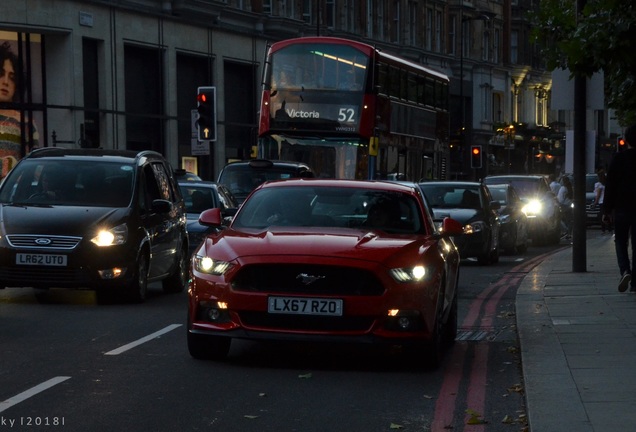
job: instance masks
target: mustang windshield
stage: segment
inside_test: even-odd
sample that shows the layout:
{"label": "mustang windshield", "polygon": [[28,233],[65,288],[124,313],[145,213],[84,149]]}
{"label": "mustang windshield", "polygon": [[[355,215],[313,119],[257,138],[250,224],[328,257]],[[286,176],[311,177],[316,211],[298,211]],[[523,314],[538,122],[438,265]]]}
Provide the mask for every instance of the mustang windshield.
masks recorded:
{"label": "mustang windshield", "polygon": [[14,168],[4,180],[0,189],[0,204],[31,205],[70,205],[116,207],[126,207],[132,199],[134,165],[129,164],[97,161],[93,162],[70,160],[33,159],[23,161]]}
{"label": "mustang windshield", "polygon": [[276,187],[259,190],[246,202],[232,224],[233,229],[262,229],[273,226],[298,227],[332,227],[378,229],[391,233],[408,234],[422,233],[426,230],[421,215],[421,211],[416,200],[407,194],[369,189],[336,187]]}

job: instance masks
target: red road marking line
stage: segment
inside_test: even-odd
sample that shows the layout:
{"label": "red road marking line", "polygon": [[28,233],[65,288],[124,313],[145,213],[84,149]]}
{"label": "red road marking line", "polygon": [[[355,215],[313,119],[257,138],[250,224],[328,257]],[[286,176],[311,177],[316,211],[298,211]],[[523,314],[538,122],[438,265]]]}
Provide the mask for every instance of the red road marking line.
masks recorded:
{"label": "red road marking line", "polygon": [[[435,408],[434,416],[431,426],[431,432],[447,432],[450,427],[460,431],[452,424],[456,408],[456,404],[466,353],[468,345],[464,344],[453,349],[450,365],[446,367],[442,384]],[[492,326],[493,317],[497,306],[503,295],[508,289],[519,284],[521,278],[539,262],[543,260],[544,256],[540,256],[513,268],[509,273],[494,284],[480,293],[471,304],[467,315],[462,323],[462,327],[472,327],[478,319],[482,306],[493,290],[497,290],[495,294],[489,298],[485,308],[485,315],[480,322],[482,326]],[[469,380],[467,403],[468,408],[482,414],[485,407],[487,372],[487,364],[489,348],[487,344],[475,344],[475,356]],[[484,425],[472,425],[472,431],[482,431]],[[465,423],[471,416],[466,413]]]}
{"label": "red road marking line", "polygon": [[[485,407],[487,378],[487,369],[489,348],[488,344],[477,344],[475,347],[475,354],[471,371],[469,385],[467,391],[467,408],[476,412],[483,416]],[[484,423],[477,425],[471,425],[471,432],[478,432],[484,430]],[[472,417],[467,412],[463,423],[468,425],[468,420]]]}
{"label": "red road marking line", "polygon": [[462,375],[466,355],[467,345],[463,344],[460,346],[456,345],[452,351],[450,362],[448,362],[444,372],[444,377],[436,403],[435,410],[431,427],[431,432],[448,432],[448,427],[452,427],[457,396]]}

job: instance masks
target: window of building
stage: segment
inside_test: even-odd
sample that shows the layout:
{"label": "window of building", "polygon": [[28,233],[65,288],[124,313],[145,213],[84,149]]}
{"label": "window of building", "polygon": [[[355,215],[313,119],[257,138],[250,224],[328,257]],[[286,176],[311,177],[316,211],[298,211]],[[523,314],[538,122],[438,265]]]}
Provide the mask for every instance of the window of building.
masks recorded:
{"label": "window of building", "polygon": [[385,4],[386,0],[378,0],[376,7],[377,19],[377,38],[381,40],[385,39]]}
{"label": "window of building", "polygon": [[491,52],[490,31],[486,30],[483,34],[482,45],[483,43],[482,52],[482,60],[485,61],[490,61],[491,59]]}
{"label": "window of building", "polygon": [[471,30],[470,24],[471,20],[461,22],[462,30],[462,39],[460,42],[462,51],[461,55],[465,58],[470,58],[471,45],[470,28]]}
{"label": "window of building", "polygon": [[307,23],[312,23],[313,8],[312,6],[313,2],[310,0],[303,0],[303,4],[302,17],[303,21]]}
{"label": "window of building", "polygon": [[492,98],[493,102],[492,101],[493,112],[492,110],[493,115],[492,122],[503,122],[503,94],[499,92],[493,92]]}
{"label": "window of building", "polygon": [[125,45],[124,50],[124,68],[126,124],[126,148],[133,150],[154,150],[165,154],[164,130],[163,125],[165,118],[163,99],[163,50],[156,48],[149,48],[130,45]]}
{"label": "window of building", "polygon": [[373,33],[374,23],[375,12],[374,7],[374,1],[372,0],[367,0],[367,20],[366,18],[367,25],[366,34],[367,32],[367,37],[372,38],[374,37],[374,31]]}
{"label": "window of building", "polygon": [[100,51],[99,47],[101,42],[93,39],[83,38],[82,43],[83,82],[84,104],[85,109],[83,133],[81,138],[83,146],[96,148],[100,146],[100,120],[99,109],[100,107],[98,54]]}
{"label": "window of building", "polygon": [[433,43],[434,26],[433,25],[433,13],[432,9],[428,8],[426,10],[426,48],[428,51],[432,51]]}
{"label": "window of building", "polygon": [[408,2],[409,14],[409,40],[410,44],[416,46],[417,44],[417,25],[418,21],[417,10],[417,3],[413,2]]}
{"label": "window of building", "polygon": [[498,64],[500,61],[500,38],[501,36],[500,29],[496,29],[494,30],[493,51],[493,59],[492,59],[495,64]]}
{"label": "window of building", "polygon": [[511,30],[510,51],[510,62],[513,64],[517,64],[519,59],[518,58],[518,50],[519,34],[517,30],[513,30],[512,32]]}
{"label": "window of building", "polygon": [[335,26],[335,15],[336,17],[335,8],[335,0],[325,0],[326,13],[325,20],[325,25],[329,28],[333,29]]}
{"label": "window of building", "polygon": [[400,0],[394,0],[392,9],[391,38],[393,43],[401,43],[400,32],[401,25],[400,20]]}
{"label": "window of building", "polygon": [[345,30],[351,32],[355,32],[356,28],[355,24],[356,10],[355,6],[356,4],[356,0],[345,0],[344,8],[344,12],[346,15],[344,20],[345,24]]}
{"label": "window of building", "polygon": [[441,11],[436,11],[435,14],[435,52],[441,53],[443,44],[443,15]]}
{"label": "window of building", "polygon": [[263,13],[270,15],[272,14],[272,0],[263,0]]}
{"label": "window of building", "polygon": [[456,55],[457,33],[457,15],[451,15],[449,19],[448,38],[448,54],[453,56]]}

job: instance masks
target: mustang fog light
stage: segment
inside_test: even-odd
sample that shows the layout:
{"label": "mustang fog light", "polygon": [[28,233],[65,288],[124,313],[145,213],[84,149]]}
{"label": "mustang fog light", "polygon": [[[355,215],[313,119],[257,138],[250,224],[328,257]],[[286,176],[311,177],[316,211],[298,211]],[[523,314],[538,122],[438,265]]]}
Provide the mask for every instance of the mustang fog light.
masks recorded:
{"label": "mustang fog light", "polygon": [[212,321],[218,321],[221,315],[221,311],[217,309],[213,308],[209,310],[208,314],[208,318]]}
{"label": "mustang fog light", "polygon": [[411,325],[411,321],[410,318],[406,317],[400,317],[398,320],[398,325],[399,325],[401,329],[407,330]]}
{"label": "mustang fog light", "polygon": [[126,268],[114,268],[110,269],[98,270],[98,272],[99,276],[103,279],[114,279],[118,278],[122,276],[126,273]]}
{"label": "mustang fog light", "polygon": [[419,321],[420,315],[418,311],[414,310],[406,310],[392,309],[388,311],[388,318],[385,324],[386,329],[394,331],[415,331],[421,328]]}
{"label": "mustang fog light", "polygon": [[199,304],[199,319],[216,323],[230,322],[230,317],[228,309],[228,305],[226,302],[202,301]]}

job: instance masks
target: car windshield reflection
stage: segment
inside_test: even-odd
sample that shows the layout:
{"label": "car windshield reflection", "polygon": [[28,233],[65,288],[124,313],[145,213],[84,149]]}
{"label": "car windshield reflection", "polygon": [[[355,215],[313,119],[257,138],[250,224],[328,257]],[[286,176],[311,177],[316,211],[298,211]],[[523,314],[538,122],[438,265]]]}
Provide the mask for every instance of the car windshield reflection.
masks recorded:
{"label": "car windshield reflection", "polygon": [[27,205],[78,205],[92,207],[127,207],[132,197],[134,166],[130,164],[107,162],[86,163],[86,161],[62,160],[56,161],[32,159],[18,165],[4,180],[5,184],[0,195],[0,204]]}
{"label": "car windshield reflection", "polygon": [[369,189],[330,187],[311,188],[307,187],[277,187],[259,190],[246,202],[232,224],[233,229],[263,229],[274,226],[295,227],[330,227],[376,229],[391,233],[408,234],[421,233],[424,228],[416,200],[404,194]]}

